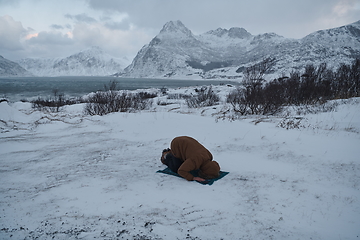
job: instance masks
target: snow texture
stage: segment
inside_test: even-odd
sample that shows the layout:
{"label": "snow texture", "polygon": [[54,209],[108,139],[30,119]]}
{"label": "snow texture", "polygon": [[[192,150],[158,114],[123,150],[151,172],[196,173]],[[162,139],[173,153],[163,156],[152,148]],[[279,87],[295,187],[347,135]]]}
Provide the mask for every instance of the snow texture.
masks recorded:
{"label": "snow texture", "polygon": [[[227,106],[224,102],[216,106],[190,110],[182,100],[160,96],[154,100],[153,109],[135,113],[113,113],[102,117],[83,115],[83,105],[66,106],[58,114],[34,111],[29,103],[0,103],[0,195],[0,239],[209,239],[358,239],[360,235],[360,98],[332,101],[326,106],[299,108],[290,107],[280,116],[267,117],[257,116],[229,120],[230,115],[226,115]],[[187,181],[181,178],[155,173],[165,167],[160,161],[161,150],[167,148],[174,137],[183,135],[192,136],[209,149],[224,171],[231,171],[227,176],[211,186]],[[170,89],[168,94],[189,94],[193,88]],[[225,86],[213,87],[223,97],[232,88]],[[165,101],[169,104],[156,105]]]}

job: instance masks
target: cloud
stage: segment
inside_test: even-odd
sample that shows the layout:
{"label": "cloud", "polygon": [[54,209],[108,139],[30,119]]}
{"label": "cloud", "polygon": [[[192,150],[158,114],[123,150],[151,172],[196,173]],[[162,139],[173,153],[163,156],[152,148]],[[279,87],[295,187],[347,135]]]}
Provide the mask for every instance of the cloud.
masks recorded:
{"label": "cloud", "polygon": [[[94,45],[98,45],[111,54],[118,57],[125,56],[132,57],[159,32],[164,24],[171,20],[180,20],[196,35],[219,28],[243,27],[254,35],[269,32],[274,32],[286,37],[301,38],[312,32],[322,29],[336,27],[358,21],[360,14],[360,0],[304,0],[300,1],[278,0],[267,1],[261,0],[247,0],[243,1],[235,0],[150,0],[62,0],[61,6],[54,0],[0,0],[0,14],[10,14],[14,19],[10,17],[0,17],[0,49],[6,49],[10,53],[12,48],[14,54],[20,53],[22,48],[27,48],[22,52],[25,57],[34,56],[51,56],[55,57],[74,53]],[[34,11],[39,15],[34,19]],[[21,22],[13,21],[20,18]],[[21,23],[26,23],[25,29]],[[57,6],[56,12],[52,10]]]}
{"label": "cloud", "polygon": [[[352,12],[356,11],[356,4],[360,5],[358,1],[356,0],[340,0],[333,8],[333,13],[339,17],[341,17],[345,16],[349,14],[352,14]],[[357,9],[358,11],[360,10],[358,9]]]}
{"label": "cloud", "polygon": [[25,37],[26,40],[28,40],[34,37],[38,37],[38,33],[35,33],[31,34],[27,34]]}
{"label": "cloud", "polygon": [[53,24],[49,26],[53,29],[61,30],[65,28],[64,27],[60,25],[57,24]]}
{"label": "cloud", "polygon": [[98,22],[97,21],[96,19],[91,17],[84,13],[81,14],[73,15],[69,14],[65,14],[65,17],[69,19],[75,20],[79,22],[92,23]]}
{"label": "cloud", "polygon": [[130,28],[132,24],[129,20],[129,18],[128,14],[124,13],[120,14],[121,13],[109,12],[107,11],[103,13],[103,14],[100,18],[100,20],[104,26],[110,29],[117,30],[126,30]]}
{"label": "cloud", "polygon": [[139,29],[125,30],[121,28],[110,28],[105,24],[101,23],[91,24],[78,23],[80,24],[75,25],[74,29],[72,32],[73,36],[73,40],[78,44],[85,47],[94,46],[99,46],[109,53],[114,56],[120,57],[124,57],[124,56],[132,58],[143,45],[151,40],[153,36],[148,35]]}
{"label": "cloud", "polygon": [[360,2],[357,0],[340,0],[333,8],[333,12],[335,16],[336,19],[344,22],[344,24],[348,23],[350,21],[359,20],[360,12]]}
{"label": "cloud", "polygon": [[15,21],[12,17],[5,15],[7,16],[4,16],[0,17],[0,49],[4,49],[13,51],[20,50],[22,49],[22,45],[20,41],[22,37],[24,37],[28,31],[24,29],[21,23],[22,22]]}
{"label": "cloud", "polygon": [[104,23],[104,26],[110,29],[117,30],[125,30],[130,28],[130,24],[131,23],[127,22],[124,21],[120,22],[109,21]]}
{"label": "cloud", "polygon": [[337,0],[332,2],[328,5],[328,9],[321,14],[321,17],[317,18],[312,24],[317,27],[318,30],[323,29],[338,27],[352,23],[359,20],[360,12],[360,2],[357,0]]}
{"label": "cloud", "polygon": [[58,31],[43,31],[36,33],[28,34],[25,40],[22,42],[24,49],[19,56],[16,55],[12,58],[36,57],[52,58],[57,57],[66,57],[78,51],[79,47],[76,43],[72,38],[71,34],[67,33],[63,33]]}
{"label": "cloud", "polygon": [[0,6],[9,6],[7,5],[12,6],[18,6],[18,5],[20,1],[21,0],[0,0]]}
{"label": "cloud", "polygon": [[[360,0],[304,0],[300,1],[278,0],[267,1],[261,0],[242,1],[234,0],[224,0],[220,1],[214,0],[165,0],[154,0],[150,1],[146,0],[109,0],[105,1],[101,0],[86,0],[89,6],[93,9],[100,11],[126,13],[130,22],[139,28],[160,29],[167,22],[171,20],[180,20],[191,30],[196,34],[200,34],[220,27],[224,28],[239,27],[243,27],[253,34],[257,34],[269,32],[275,32],[286,37],[300,38],[314,31],[327,27],[338,27],[344,22],[350,23],[360,19],[351,13],[352,17],[345,16],[351,12],[347,7]],[[329,24],[325,24],[324,19],[334,19],[333,7],[340,4],[337,10],[344,13]]]}
{"label": "cloud", "polygon": [[28,38],[29,39],[25,41],[25,44],[30,45],[41,45],[45,47],[53,46],[57,46],[61,45],[61,46],[74,44],[72,40],[67,34],[63,34],[59,32],[48,32],[44,31],[33,35],[32,37]]}
{"label": "cloud", "polygon": [[13,59],[17,59],[27,57],[51,57],[65,57],[77,52],[79,47],[73,39],[71,32],[64,33],[57,31],[43,31],[36,33],[29,33],[25,36],[21,42],[22,48],[18,53],[13,53]]}
{"label": "cloud", "polygon": [[62,14],[64,21],[58,21],[54,18],[55,23],[47,26],[47,30],[36,31],[29,27],[25,29],[20,22],[15,21],[11,16],[0,17],[0,49],[4,48],[3,54],[10,59],[14,60],[26,57],[65,57],[92,46],[99,46],[112,55],[116,57],[125,57],[132,58],[142,46],[149,42],[155,35],[149,34],[142,29],[136,28],[129,20],[127,14],[121,14],[117,12],[92,12],[88,13],[76,14]]}
{"label": "cloud", "polygon": [[[26,31],[21,22],[15,20],[9,16],[2,16],[0,19],[0,52],[6,57],[13,60],[25,57],[38,56],[36,57],[61,56],[65,52],[70,52],[66,49],[70,49],[74,44],[70,36],[57,31],[50,31],[34,32],[34,30],[29,27]],[[60,28],[56,24],[51,26],[55,28]],[[75,49],[71,49],[72,53],[76,50]]]}

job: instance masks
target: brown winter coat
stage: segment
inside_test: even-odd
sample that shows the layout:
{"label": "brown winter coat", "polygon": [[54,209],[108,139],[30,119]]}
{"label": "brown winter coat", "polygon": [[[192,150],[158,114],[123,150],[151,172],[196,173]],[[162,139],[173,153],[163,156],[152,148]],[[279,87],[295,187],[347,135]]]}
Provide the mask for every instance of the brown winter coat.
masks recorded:
{"label": "brown winter coat", "polygon": [[177,137],[172,140],[171,145],[171,151],[175,157],[179,158],[184,162],[178,170],[178,174],[189,181],[193,180],[193,176],[190,171],[199,169],[209,177],[207,178],[214,178],[218,176],[220,169],[218,162],[212,161],[213,157],[211,153],[202,145],[196,140],[190,137],[183,136],[181,137]]}

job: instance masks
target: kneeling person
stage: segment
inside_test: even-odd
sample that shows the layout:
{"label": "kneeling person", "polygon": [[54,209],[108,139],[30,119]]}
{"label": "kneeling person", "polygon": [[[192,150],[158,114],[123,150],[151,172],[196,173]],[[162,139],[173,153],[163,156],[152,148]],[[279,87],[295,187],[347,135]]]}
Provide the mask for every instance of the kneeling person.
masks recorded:
{"label": "kneeling person", "polygon": [[180,159],[175,157],[172,153],[170,149],[168,148],[169,149],[164,149],[162,153],[161,160],[162,163],[169,167],[169,169],[176,173],[177,173],[180,166],[182,165],[183,161]]}
{"label": "kneeling person", "polygon": [[[220,168],[219,164],[215,161],[212,160],[213,158],[212,154],[202,145],[196,140],[190,137],[184,136],[174,138],[171,143],[171,150],[166,154],[170,153],[177,159],[181,160],[180,164],[177,170],[178,174],[189,181],[195,180],[198,181],[204,181],[207,179],[217,178],[219,176]],[[195,170],[199,170],[199,177],[195,177],[189,172]],[[165,164],[163,160],[161,161]],[[169,165],[167,166],[171,169]],[[163,154],[164,157],[164,151]]]}

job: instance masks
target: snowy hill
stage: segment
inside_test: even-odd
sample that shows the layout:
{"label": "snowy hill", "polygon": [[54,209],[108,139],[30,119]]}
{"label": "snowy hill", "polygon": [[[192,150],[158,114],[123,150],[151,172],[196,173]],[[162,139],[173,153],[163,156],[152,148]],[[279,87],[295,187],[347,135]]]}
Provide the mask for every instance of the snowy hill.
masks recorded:
{"label": "snowy hill", "polygon": [[23,68],[17,63],[9,60],[0,55],[0,77],[19,77],[32,76],[32,74]]}
{"label": "snowy hill", "polygon": [[101,48],[97,47],[92,47],[90,48],[65,58],[50,59],[32,58],[28,58],[19,60],[18,63],[24,68],[31,72],[35,75],[40,76],[105,76],[113,74],[122,70],[129,62],[125,59],[121,59],[115,58],[104,52]]}
{"label": "snowy hill", "polygon": [[360,56],[360,21],[346,26],[315,32],[301,39],[288,39],[273,33],[267,33],[254,36],[242,28],[218,29],[207,32],[198,36],[195,35],[179,21],[171,21],[166,23],[158,35],[154,37],[150,43],[144,46],[124,72],[116,75],[136,77],[163,77],[186,78],[233,78],[240,77],[241,73],[235,71],[241,67],[247,66],[270,56],[277,59],[275,70],[279,72],[290,71],[294,68],[299,69],[310,63],[318,64],[325,62],[334,67],[338,66],[341,62],[348,63],[355,58]]}
{"label": "snowy hill", "polygon": [[[34,111],[29,103],[0,103],[0,157],[1,185],[0,239],[146,239],[150,240],[169,239],[223,240],[244,239],[254,240],[261,239],[358,239],[360,235],[360,98],[330,101],[326,106],[291,106],[283,114],[275,116],[251,116],[235,120],[224,119],[227,105],[223,99],[219,105],[194,109],[188,108],[184,99],[175,99],[159,94],[151,109],[135,113],[113,113],[102,117],[84,115],[83,104],[65,106],[59,113]],[[230,172],[227,176],[210,186],[155,172],[166,168],[160,161],[161,151],[169,146],[172,138],[182,135],[192,136],[209,149],[224,171]],[[168,95],[196,93],[193,88],[169,89]],[[235,88],[228,86],[214,86],[213,90],[223,97]]]}

